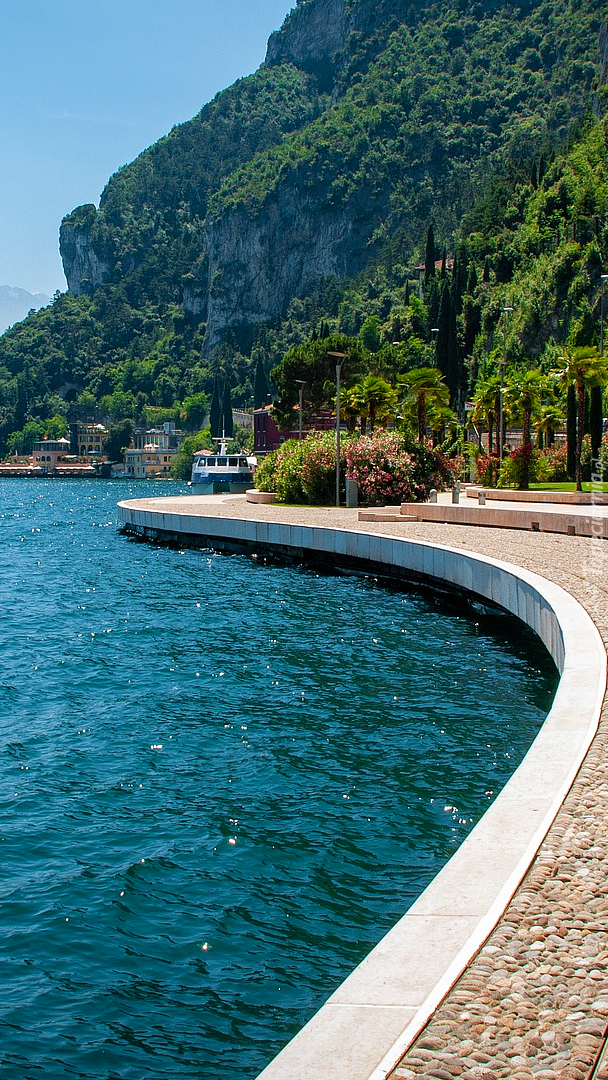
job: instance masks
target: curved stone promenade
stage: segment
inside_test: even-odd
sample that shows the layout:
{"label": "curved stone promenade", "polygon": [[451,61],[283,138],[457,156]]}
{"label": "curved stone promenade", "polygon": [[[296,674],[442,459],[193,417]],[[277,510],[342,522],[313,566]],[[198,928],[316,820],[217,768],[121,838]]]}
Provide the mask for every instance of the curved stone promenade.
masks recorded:
{"label": "curved stone promenade", "polygon": [[[608,707],[605,699],[600,727],[576,779],[535,860],[494,931],[434,1013],[426,1027],[394,1067],[374,1072],[370,1080],[426,1078],[432,1080],[608,1080],[608,736]],[[244,500],[228,498],[205,502],[200,513],[350,529],[442,544],[516,564],[557,582],[588,611],[608,648],[608,543],[599,539],[469,526],[428,523],[357,522],[357,510],[312,510],[247,504]],[[292,1080],[306,1080],[303,1072]]]}

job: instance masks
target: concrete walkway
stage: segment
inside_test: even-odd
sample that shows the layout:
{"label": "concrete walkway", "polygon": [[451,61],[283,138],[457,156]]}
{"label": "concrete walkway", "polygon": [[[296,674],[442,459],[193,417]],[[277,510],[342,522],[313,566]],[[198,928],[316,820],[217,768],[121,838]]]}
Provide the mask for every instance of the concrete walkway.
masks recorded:
{"label": "concrete walkway", "polygon": [[[466,1080],[608,1080],[608,755],[608,707],[605,700],[600,727],[578,776],[530,870],[493,933],[434,1014],[428,1025],[390,1074],[391,1080],[450,1080],[457,1077]],[[248,504],[243,497],[211,498],[187,496],[188,512],[351,529],[418,539],[475,552],[516,564],[557,582],[586,608],[608,647],[608,542],[593,537],[439,522],[359,521],[357,510],[293,508]],[[184,497],[162,501],[167,511],[184,509]],[[155,510],[160,500],[145,500]]]}
{"label": "concrete walkway", "polygon": [[462,492],[458,503],[453,502],[451,493],[444,492],[438,494],[436,503],[408,504],[397,507],[362,509],[358,515],[359,521],[376,521],[380,522],[413,520],[537,531],[608,539],[608,497],[604,494],[595,496],[596,502],[577,503],[573,501],[554,503],[534,498],[535,492],[509,492],[510,498],[493,498],[500,493],[493,491],[484,504],[480,504],[476,498]]}

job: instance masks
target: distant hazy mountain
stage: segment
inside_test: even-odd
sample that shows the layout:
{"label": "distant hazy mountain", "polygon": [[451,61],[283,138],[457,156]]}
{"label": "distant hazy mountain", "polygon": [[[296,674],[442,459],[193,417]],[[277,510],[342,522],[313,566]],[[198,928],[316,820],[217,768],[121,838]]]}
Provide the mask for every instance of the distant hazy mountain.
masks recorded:
{"label": "distant hazy mountain", "polygon": [[0,286],[0,333],[15,323],[23,319],[31,309],[37,310],[50,302],[50,297],[41,293],[32,294],[20,288],[5,286]]}

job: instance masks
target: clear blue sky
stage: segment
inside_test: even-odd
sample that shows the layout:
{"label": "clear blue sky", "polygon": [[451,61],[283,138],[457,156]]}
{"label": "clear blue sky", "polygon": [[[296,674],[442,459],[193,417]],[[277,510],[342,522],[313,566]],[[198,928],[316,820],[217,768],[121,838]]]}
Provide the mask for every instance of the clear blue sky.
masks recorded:
{"label": "clear blue sky", "polygon": [[81,203],[96,203],[109,176],[177,124],[191,118],[216,92],[255,70],[263,62],[268,35],[280,26],[296,0],[32,0],[7,2],[2,4],[2,60],[0,66],[0,284],[51,294],[66,287],[58,251],[58,229],[63,216]]}

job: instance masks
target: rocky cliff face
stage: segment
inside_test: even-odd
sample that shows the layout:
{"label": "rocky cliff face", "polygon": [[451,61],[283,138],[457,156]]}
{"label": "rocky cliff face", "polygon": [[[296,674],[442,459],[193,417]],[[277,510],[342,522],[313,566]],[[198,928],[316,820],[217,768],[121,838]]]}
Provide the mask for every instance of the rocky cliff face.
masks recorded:
{"label": "rocky cliff face", "polygon": [[370,258],[369,241],[386,206],[387,196],[384,192],[373,198],[358,192],[349,202],[335,207],[321,189],[309,190],[299,184],[296,173],[280,185],[258,214],[252,215],[241,205],[224,213],[207,227],[208,284],[206,304],[207,329],[204,350],[209,351],[221,340],[224,329],[229,326],[250,326],[272,320],[284,311],[294,297],[308,295],[326,276],[342,279],[359,271]]}
{"label": "rocky cliff face", "polygon": [[92,203],[79,208],[62,223],[60,230],[60,252],[68,289],[74,296],[92,290],[111,279],[112,266],[109,262],[99,257],[94,248],[92,241],[92,231],[96,210]]}
{"label": "rocky cliff face", "polygon": [[348,32],[349,24],[347,18],[345,0],[309,0],[289,15],[282,29],[272,34],[268,43],[266,58],[266,64],[290,62],[298,66],[302,66],[327,60],[332,61],[344,48]]}

